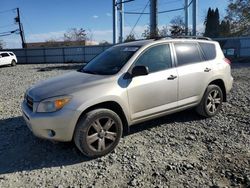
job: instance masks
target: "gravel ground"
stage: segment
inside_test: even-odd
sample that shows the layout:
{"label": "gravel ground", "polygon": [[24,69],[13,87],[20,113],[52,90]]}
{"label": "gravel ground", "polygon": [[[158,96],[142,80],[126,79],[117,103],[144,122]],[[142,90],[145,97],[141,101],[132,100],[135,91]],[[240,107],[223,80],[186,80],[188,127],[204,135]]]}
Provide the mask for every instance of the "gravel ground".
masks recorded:
{"label": "gravel ground", "polygon": [[193,110],[189,110],[144,123],[131,128],[131,133],[123,138],[114,152],[104,157],[92,160],[83,156],[72,143],[62,143],[54,144],[48,141],[39,139],[32,135],[21,116],[20,106],[25,90],[31,85],[38,81],[76,69],[79,65],[51,65],[47,64],[41,65],[19,65],[15,67],[0,67],[0,74],[0,187],[121,187],[240,187],[250,187],[250,73],[250,64],[234,64],[232,72],[235,80],[233,88],[228,97],[228,103],[224,103],[222,111],[214,118],[202,119]]}

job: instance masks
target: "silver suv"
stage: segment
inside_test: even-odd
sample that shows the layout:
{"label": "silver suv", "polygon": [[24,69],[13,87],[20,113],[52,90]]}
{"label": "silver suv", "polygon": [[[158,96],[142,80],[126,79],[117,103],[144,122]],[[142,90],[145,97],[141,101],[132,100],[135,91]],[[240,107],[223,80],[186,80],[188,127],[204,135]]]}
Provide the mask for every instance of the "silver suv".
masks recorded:
{"label": "silver suv", "polygon": [[69,141],[73,140],[81,152],[90,157],[99,157],[112,151],[117,145],[124,131],[128,130],[131,125],[186,109],[195,107],[197,112],[202,116],[209,117],[216,115],[222,106],[222,102],[226,100],[226,96],[232,87],[233,79],[231,75],[230,61],[225,58],[218,42],[202,39],[166,38],[164,39],[136,41],[113,46],[96,57],[85,66],[79,70],[41,82],[27,90],[22,106],[23,116],[30,130],[38,137],[58,141]]}

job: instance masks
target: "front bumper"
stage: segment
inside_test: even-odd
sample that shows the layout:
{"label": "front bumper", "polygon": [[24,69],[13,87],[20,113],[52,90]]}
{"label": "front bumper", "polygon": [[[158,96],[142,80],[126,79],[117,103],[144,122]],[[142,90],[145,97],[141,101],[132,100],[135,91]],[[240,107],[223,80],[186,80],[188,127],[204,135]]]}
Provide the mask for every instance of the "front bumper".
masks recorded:
{"label": "front bumper", "polygon": [[[41,138],[58,141],[65,141],[63,142],[71,141],[73,137],[75,127],[77,122],[80,115],[80,112],[64,108],[56,112],[50,113],[40,113],[32,112],[28,107],[24,101],[22,104],[22,109],[23,117],[26,122],[27,125],[34,135]],[[50,134],[52,130],[55,134]]]}

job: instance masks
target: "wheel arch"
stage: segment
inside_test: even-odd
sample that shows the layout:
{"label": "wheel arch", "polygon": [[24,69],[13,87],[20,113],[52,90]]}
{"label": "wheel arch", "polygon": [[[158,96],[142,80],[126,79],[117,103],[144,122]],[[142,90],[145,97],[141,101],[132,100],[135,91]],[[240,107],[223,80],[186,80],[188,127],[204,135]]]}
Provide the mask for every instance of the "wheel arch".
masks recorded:
{"label": "wheel arch", "polygon": [[216,85],[220,87],[222,91],[223,95],[223,102],[226,102],[227,100],[226,90],[224,82],[222,79],[217,79],[212,81],[207,85]]}
{"label": "wheel arch", "polygon": [[[96,109],[103,108],[111,110],[115,112],[121,119],[123,126],[123,135],[127,134],[129,131],[129,126],[127,118],[121,106],[117,102],[113,101],[105,101],[107,102],[103,102],[90,106],[83,111],[79,117],[76,124],[77,126],[77,124],[81,118],[82,117],[87,113],[91,111]],[[76,126],[75,127],[76,129]],[[74,131],[75,133],[75,130]]]}

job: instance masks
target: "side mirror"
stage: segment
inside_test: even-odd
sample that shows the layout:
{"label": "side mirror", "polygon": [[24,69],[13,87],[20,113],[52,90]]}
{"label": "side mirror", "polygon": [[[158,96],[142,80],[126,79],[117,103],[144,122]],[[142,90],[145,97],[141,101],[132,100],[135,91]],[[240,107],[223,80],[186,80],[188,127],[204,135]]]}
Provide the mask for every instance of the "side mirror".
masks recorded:
{"label": "side mirror", "polygon": [[135,66],[134,68],[133,66],[132,73],[132,77],[141,76],[146,75],[150,74],[149,73],[148,67],[144,66]]}

